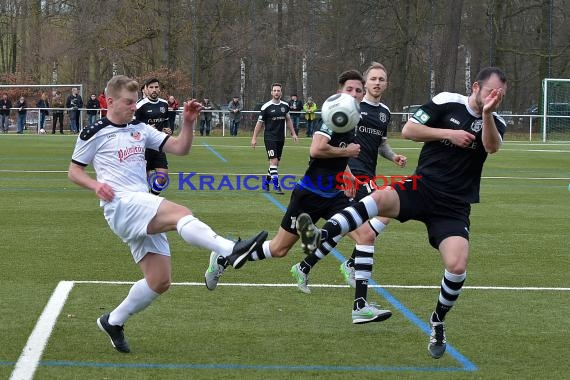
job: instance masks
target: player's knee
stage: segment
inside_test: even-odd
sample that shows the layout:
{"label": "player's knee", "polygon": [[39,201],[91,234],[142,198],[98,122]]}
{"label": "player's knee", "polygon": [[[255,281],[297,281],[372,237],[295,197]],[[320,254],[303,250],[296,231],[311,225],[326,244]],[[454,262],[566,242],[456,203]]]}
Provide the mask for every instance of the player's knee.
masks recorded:
{"label": "player's knee", "polygon": [[153,289],[156,293],[161,294],[162,294],[169,290],[171,285],[171,281],[170,278],[162,278],[157,281],[154,285]]}

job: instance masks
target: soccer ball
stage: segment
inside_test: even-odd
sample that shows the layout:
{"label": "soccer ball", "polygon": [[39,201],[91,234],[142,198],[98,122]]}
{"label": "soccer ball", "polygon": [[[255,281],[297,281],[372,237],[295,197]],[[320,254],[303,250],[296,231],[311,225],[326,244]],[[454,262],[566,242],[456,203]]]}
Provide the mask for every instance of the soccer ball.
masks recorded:
{"label": "soccer ball", "polygon": [[45,134],[46,133],[45,129],[41,128],[39,131],[40,134]]}
{"label": "soccer ball", "polygon": [[331,129],[334,133],[347,133],[354,129],[360,120],[360,108],[357,100],[349,94],[343,93],[338,93],[331,96],[323,103],[321,116],[325,125]]}

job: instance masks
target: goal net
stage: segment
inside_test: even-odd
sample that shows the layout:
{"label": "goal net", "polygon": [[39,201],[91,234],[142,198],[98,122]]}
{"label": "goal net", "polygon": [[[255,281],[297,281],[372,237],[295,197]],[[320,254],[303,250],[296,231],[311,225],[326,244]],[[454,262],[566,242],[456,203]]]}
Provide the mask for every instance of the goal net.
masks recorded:
{"label": "goal net", "polygon": [[547,78],[543,80],[542,86],[543,99],[542,106],[542,122],[543,142],[548,141],[570,141],[570,79],[561,79]]}

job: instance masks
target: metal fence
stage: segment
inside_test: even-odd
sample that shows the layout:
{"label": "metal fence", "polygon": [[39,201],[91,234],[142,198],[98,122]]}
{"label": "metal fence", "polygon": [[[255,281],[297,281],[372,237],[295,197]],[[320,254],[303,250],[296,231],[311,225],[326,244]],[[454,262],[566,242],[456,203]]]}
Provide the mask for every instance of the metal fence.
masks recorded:
{"label": "metal fence", "polygon": [[[505,141],[529,141],[536,142],[548,140],[543,132],[542,115],[514,114],[499,114],[504,118],[507,123],[507,130],[505,136]],[[229,113],[226,109],[209,110],[212,114],[212,119],[211,123],[212,133],[224,136],[229,135],[229,128],[230,124]],[[397,137],[406,121],[413,113],[393,112],[389,129],[389,136]],[[246,110],[242,112],[242,119],[240,123],[240,131],[244,131],[251,132],[257,121],[259,111]],[[28,108],[26,123],[27,129],[35,132],[39,132],[39,108]],[[17,116],[17,109],[13,108],[9,120],[10,130],[16,130]],[[561,136],[557,136],[556,140],[570,141],[570,127],[567,131],[562,131]],[[55,108],[48,108],[50,115],[46,117],[44,128],[51,129],[52,122],[51,113]],[[306,127],[304,116],[304,112],[294,112],[300,114],[300,130],[304,130]],[[87,120],[86,108],[81,108],[81,122],[84,126]],[[181,109],[178,109],[175,123],[177,129],[181,124]],[[317,127],[321,125],[320,112],[317,112]],[[66,112],[65,121],[66,130],[69,125],[69,120]],[[199,126],[200,121],[198,121],[197,129]],[[102,110],[98,110],[99,114]]]}

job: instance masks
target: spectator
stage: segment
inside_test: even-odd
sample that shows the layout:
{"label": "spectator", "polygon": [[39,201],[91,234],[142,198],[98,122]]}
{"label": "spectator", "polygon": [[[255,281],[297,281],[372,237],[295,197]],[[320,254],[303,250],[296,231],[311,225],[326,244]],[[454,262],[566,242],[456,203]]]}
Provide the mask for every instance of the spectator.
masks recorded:
{"label": "spectator", "polygon": [[292,123],[293,121],[293,125],[296,135],[297,133],[298,136],[299,132],[300,112],[303,111],[303,103],[302,101],[298,99],[296,94],[292,94],[291,97],[290,101],[288,103],[290,108]]}
{"label": "spectator", "polygon": [[169,126],[172,132],[174,132],[176,125],[175,123],[176,119],[177,111],[179,107],[179,103],[177,101],[174,96],[170,95],[167,102],[168,104],[168,116]]}
{"label": "spectator", "polygon": [[46,92],[42,92],[40,100],[36,103],[36,107],[40,109],[39,112],[39,132],[44,133],[45,133],[44,125],[45,123],[46,116],[50,114],[48,109],[50,106],[48,99],[47,93]]}
{"label": "spectator", "polygon": [[57,123],[59,119],[60,134],[64,134],[63,129],[63,125],[64,113],[63,108],[65,108],[65,103],[64,103],[62,95],[60,91],[56,91],[53,96],[52,101],[52,105],[53,109],[52,114],[52,134],[55,134]]}
{"label": "spectator", "polygon": [[75,134],[79,133],[80,119],[81,112],[79,108],[83,108],[83,102],[82,98],[79,94],[77,88],[72,88],[72,94],[67,97],[66,104],[66,108],[71,109],[68,112],[70,120],[70,128],[72,133]]}
{"label": "spectator", "polygon": [[0,127],[3,133],[7,133],[9,129],[9,123],[10,109],[12,108],[12,104],[8,97],[7,93],[3,93],[1,101],[0,99]]}
{"label": "spectator", "polygon": [[27,104],[24,96],[21,96],[19,100],[16,104],[16,108],[18,109],[18,117],[17,132],[18,134],[22,134],[25,128],[25,125],[27,113]]}
{"label": "spectator", "polygon": [[239,96],[234,96],[232,100],[228,105],[229,116],[230,122],[230,136],[237,136],[237,134],[240,122],[241,122],[242,114],[241,112],[243,108],[241,102],[240,104]]}
{"label": "spectator", "polygon": [[91,125],[95,123],[98,118],[97,119],[98,111],[99,107],[100,109],[100,105],[96,94],[91,94],[90,98],[87,103],[86,107],[88,110],[87,109],[88,121],[89,125]]}
{"label": "spectator", "polygon": [[306,136],[308,137],[312,137],[314,131],[316,114],[317,106],[313,101],[312,97],[308,97],[307,102],[303,107],[303,109],[305,112],[305,117],[307,124]]}
{"label": "spectator", "polygon": [[107,113],[107,104],[105,96],[103,92],[101,92],[98,97],[99,104],[100,108],[101,117],[105,117]]}
{"label": "spectator", "polygon": [[204,97],[202,104],[204,110],[200,114],[200,135],[203,136],[205,131],[207,137],[209,136],[211,128],[212,112],[210,111],[214,108],[208,97]]}

